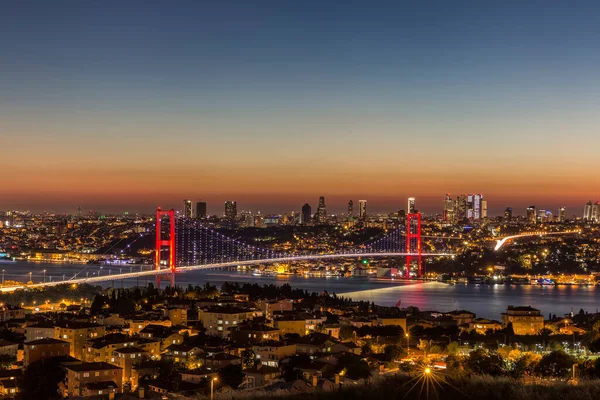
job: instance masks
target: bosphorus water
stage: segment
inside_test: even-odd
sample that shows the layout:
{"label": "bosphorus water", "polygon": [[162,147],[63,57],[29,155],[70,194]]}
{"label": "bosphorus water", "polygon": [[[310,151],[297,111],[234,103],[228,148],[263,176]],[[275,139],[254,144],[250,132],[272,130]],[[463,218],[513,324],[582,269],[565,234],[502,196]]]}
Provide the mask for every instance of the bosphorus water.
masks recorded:
{"label": "bosphorus water", "polygon": [[[254,276],[249,273],[225,270],[204,270],[176,274],[176,279],[178,286],[201,285],[208,282],[219,287],[225,282],[232,282],[282,285],[288,283],[294,288],[300,288],[312,292],[326,292],[350,297],[355,300],[371,301],[381,305],[392,306],[401,301],[401,307],[415,306],[422,310],[450,311],[457,309],[465,309],[475,312],[478,317],[499,319],[508,305],[528,305],[540,309],[546,318],[550,314],[563,315],[572,311],[576,313],[581,309],[590,312],[596,312],[600,306],[600,286],[548,286],[526,285],[482,285],[466,284],[451,285],[435,282],[422,282],[408,283],[376,280],[356,277],[347,278],[337,277],[322,278],[318,277],[286,276]],[[30,271],[34,282],[41,282],[44,278],[43,270],[46,269],[46,281],[68,279],[77,273],[79,277],[103,275],[139,270],[140,266],[110,266],[24,262],[19,261],[14,263],[1,263],[0,267],[4,270],[6,280],[28,281]],[[151,276],[123,281],[123,287],[146,284],[154,280]],[[109,281],[102,284],[106,287],[121,287],[121,281]]]}

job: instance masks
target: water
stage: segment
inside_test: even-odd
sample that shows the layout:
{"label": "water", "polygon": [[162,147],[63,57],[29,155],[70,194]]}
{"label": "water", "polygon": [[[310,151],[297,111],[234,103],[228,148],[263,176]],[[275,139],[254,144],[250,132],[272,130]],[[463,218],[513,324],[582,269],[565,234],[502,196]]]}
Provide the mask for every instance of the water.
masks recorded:
{"label": "water", "polygon": [[[576,314],[581,308],[589,312],[596,312],[600,304],[600,287],[592,286],[571,286],[493,285],[450,285],[434,282],[424,282],[406,283],[358,278],[324,278],[293,276],[252,276],[251,274],[224,270],[206,270],[176,274],[177,285],[183,286],[210,283],[219,287],[225,282],[272,284],[281,285],[288,282],[293,288],[300,288],[312,292],[323,292],[342,294],[356,300],[369,300],[381,305],[392,306],[401,301],[401,307],[415,306],[422,310],[450,311],[457,309],[465,309],[475,312],[478,317],[499,319],[508,305],[528,305],[540,309],[545,317],[550,313],[561,316],[573,310]],[[0,263],[0,267],[5,270],[5,280],[28,281],[30,270],[34,282],[43,282],[43,270],[46,269],[46,280],[62,280],[63,273],[68,278],[77,273],[79,277],[103,275],[111,273],[119,273],[119,268],[128,273],[130,266],[110,266],[18,262],[14,263]],[[153,281],[153,277],[123,280],[123,286],[143,285]],[[120,281],[104,282],[105,287],[122,285]],[[140,270],[140,266],[134,266],[134,270]]]}

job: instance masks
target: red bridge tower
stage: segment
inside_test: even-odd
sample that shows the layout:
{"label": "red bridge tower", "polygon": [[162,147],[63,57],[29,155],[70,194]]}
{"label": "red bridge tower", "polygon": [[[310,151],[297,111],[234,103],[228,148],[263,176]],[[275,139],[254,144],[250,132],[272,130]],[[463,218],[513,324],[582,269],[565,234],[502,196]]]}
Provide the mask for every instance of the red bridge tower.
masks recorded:
{"label": "red bridge tower", "polygon": [[[168,268],[171,270],[170,281],[171,288],[175,286],[175,273],[176,269],[175,260],[175,210],[162,211],[160,207],[156,210],[156,237],[155,260],[155,269],[157,270],[161,269],[161,251],[163,247],[168,247],[169,251]],[[162,239],[162,235],[161,226],[163,217],[168,215],[170,228],[169,233],[169,237],[166,241]],[[157,287],[160,288],[160,275],[157,275],[156,280]]]}
{"label": "red bridge tower", "polygon": [[[411,213],[407,214],[406,237],[406,253],[410,253],[406,257],[406,279],[410,278],[410,269],[413,258],[416,257],[418,262],[418,277],[422,277],[422,257],[421,234],[421,215],[418,211],[417,213]],[[413,240],[411,239],[416,239],[416,249],[413,248],[412,244]],[[416,256],[412,254],[415,249],[416,251]]]}

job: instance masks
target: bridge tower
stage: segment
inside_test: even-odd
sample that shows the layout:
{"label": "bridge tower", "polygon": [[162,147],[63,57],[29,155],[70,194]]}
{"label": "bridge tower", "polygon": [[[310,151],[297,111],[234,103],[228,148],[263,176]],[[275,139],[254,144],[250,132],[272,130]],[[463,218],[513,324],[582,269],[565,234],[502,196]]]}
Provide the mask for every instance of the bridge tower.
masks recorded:
{"label": "bridge tower", "polygon": [[[422,256],[421,233],[421,215],[418,211],[417,213],[411,213],[407,214],[406,239],[406,253],[408,253],[406,260],[406,270],[405,275],[407,279],[410,278],[410,268],[414,257],[416,257],[418,264],[418,277],[422,277]],[[414,238],[416,249],[412,246]],[[411,254],[416,250],[416,256]]]}
{"label": "bridge tower", "polygon": [[[170,280],[171,287],[175,287],[175,272],[176,268],[175,261],[175,210],[163,211],[158,207],[156,213],[156,237],[155,260],[155,269],[157,270],[161,269],[161,251],[163,247],[168,247],[169,251],[168,267],[171,271]],[[164,216],[169,216],[169,237],[167,240],[163,240],[161,230],[162,220]],[[157,288],[160,288],[160,275],[157,275],[156,280]]]}

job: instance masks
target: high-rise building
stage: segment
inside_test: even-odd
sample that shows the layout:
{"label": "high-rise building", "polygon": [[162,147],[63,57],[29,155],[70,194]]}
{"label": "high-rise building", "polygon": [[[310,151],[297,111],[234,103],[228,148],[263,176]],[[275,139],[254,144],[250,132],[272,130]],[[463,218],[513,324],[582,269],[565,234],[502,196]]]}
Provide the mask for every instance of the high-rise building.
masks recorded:
{"label": "high-rise building", "polygon": [[407,210],[409,214],[413,214],[416,212],[415,203],[415,198],[413,197],[409,197],[408,200],[408,205]]}
{"label": "high-rise building", "polygon": [[593,205],[592,210],[592,221],[596,222],[600,222],[600,201],[598,201]]}
{"label": "high-rise building", "polygon": [[316,219],[319,224],[326,224],[328,221],[327,214],[324,197],[322,195],[319,199],[319,203],[318,205]]}
{"label": "high-rise building", "polygon": [[487,217],[487,202],[483,198],[483,194],[460,194],[454,203],[454,213],[456,221],[461,222],[461,223],[467,220],[472,222],[475,221],[480,221]]}
{"label": "high-rise building", "polygon": [[468,210],[468,218],[474,221],[478,221],[482,219],[482,209],[483,195],[479,194],[471,194],[467,196]]}
{"label": "high-rise building", "polygon": [[467,195],[463,194],[457,196],[455,204],[455,212],[456,220],[461,223],[468,219],[468,210]]}
{"label": "high-rise building", "polygon": [[351,200],[349,200],[348,205],[348,211],[347,215],[350,219],[353,215],[353,201]]}
{"label": "high-rise building", "polygon": [[450,194],[446,194],[444,199],[443,212],[443,221],[449,223],[450,223],[454,222],[455,218],[455,203]]}
{"label": "high-rise building", "polygon": [[197,202],[196,205],[196,213],[195,217],[198,219],[205,219],[207,215],[207,203],[205,202]]}
{"label": "high-rise building", "polygon": [[193,201],[185,199],[187,200],[184,200],[184,209],[183,216],[186,218],[192,218],[193,216],[192,202]]}
{"label": "high-rise building", "polygon": [[365,200],[359,200],[359,219],[364,221],[366,219],[367,211],[367,201]]}
{"label": "high-rise building", "polygon": [[513,215],[512,213],[512,209],[511,207],[507,207],[504,212],[504,221],[507,222],[511,222],[512,220]]}
{"label": "high-rise building", "polygon": [[565,208],[564,206],[559,208],[558,221],[562,223],[566,221],[566,206]]}
{"label": "high-rise building", "polygon": [[595,202],[597,203],[592,203],[592,201],[588,201],[584,208],[584,212],[583,219],[590,222],[599,222],[600,220],[600,201]]}
{"label": "high-rise building", "polygon": [[311,222],[312,213],[311,206],[307,203],[305,203],[302,208],[302,212],[301,210],[302,216],[302,222],[303,224],[307,224]]}
{"label": "high-rise building", "polygon": [[237,203],[234,201],[226,201],[225,204],[225,218],[231,221],[235,221],[237,217]]}
{"label": "high-rise building", "polygon": [[532,205],[527,208],[526,214],[527,222],[531,224],[536,224],[537,215],[536,214],[536,209],[535,205]]}

